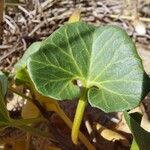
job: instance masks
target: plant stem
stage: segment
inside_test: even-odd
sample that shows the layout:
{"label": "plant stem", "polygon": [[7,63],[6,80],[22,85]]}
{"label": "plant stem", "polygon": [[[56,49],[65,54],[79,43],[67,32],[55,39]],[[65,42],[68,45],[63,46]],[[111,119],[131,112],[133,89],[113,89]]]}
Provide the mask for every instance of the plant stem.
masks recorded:
{"label": "plant stem", "polygon": [[42,118],[38,118],[24,119],[11,119],[11,121],[12,125],[17,126],[22,125],[26,125],[34,123],[44,121],[48,121],[46,119],[41,117]]}
{"label": "plant stem", "polygon": [[71,134],[72,140],[74,144],[77,144],[78,140],[80,126],[83,118],[84,112],[87,102],[87,89],[85,88],[83,88],[81,94],[81,96],[79,100],[75,115],[72,129],[72,133]]}
{"label": "plant stem", "polygon": [[[47,119],[49,123],[49,127],[54,138],[54,140],[58,141],[56,143],[54,142],[56,144],[60,143],[59,144],[60,147],[61,145],[62,150],[66,150],[70,149],[74,150],[75,148],[75,147],[72,142],[71,142],[69,138],[62,138],[61,134],[56,130],[55,131],[55,127],[51,124],[50,117],[51,116],[53,112],[50,113],[48,112],[47,111],[39,102],[39,101],[33,98],[31,98],[20,93],[15,90],[15,89],[11,87],[8,89],[15,93],[24,98],[28,100],[31,100],[37,107],[40,111],[42,116],[46,118]],[[27,127],[29,126],[17,126],[23,129],[28,128],[28,130],[31,130]]]}
{"label": "plant stem", "polygon": [[[83,144],[87,147],[88,150],[95,150],[95,148],[89,141],[83,133],[79,131],[79,138]],[[61,118],[68,126],[68,127],[72,128],[72,124],[71,120],[67,117],[63,110],[59,107],[58,109],[60,110],[57,112],[58,114]]]}
{"label": "plant stem", "polygon": [[12,92],[20,96],[21,97],[26,99],[32,102],[32,98],[21,93],[17,91],[16,90],[15,88],[11,87],[7,88]]}
{"label": "plant stem", "polygon": [[[72,128],[72,121],[68,118],[64,112],[60,107],[56,101],[55,104],[57,108],[58,109],[54,110],[61,118],[68,126],[70,128]],[[79,138],[84,145],[85,143],[85,147],[86,146],[88,150],[95,150],[95,148],[89,141],[83,133],[79,131]],[[10,86],[9,90],[24,98],[33,102],[33,99],[18,92],[13,88],[11,87]],[[51,106],[48,106],[52,104],[47,105],[49,104],[46,104],[46,107],[49,107],[46,109],[51,110]],[[34,102],[36,106],[40,104],[36,101],[34,101]],[[44,112],[43,111],[45,110],[41,110],[41,106],[37,106],[39,107],[38,108],[40,107],[40,111]],[[47,117],[45,116],[45,118],[49,118]],[[45,112],[44,113],[45,115]]]}

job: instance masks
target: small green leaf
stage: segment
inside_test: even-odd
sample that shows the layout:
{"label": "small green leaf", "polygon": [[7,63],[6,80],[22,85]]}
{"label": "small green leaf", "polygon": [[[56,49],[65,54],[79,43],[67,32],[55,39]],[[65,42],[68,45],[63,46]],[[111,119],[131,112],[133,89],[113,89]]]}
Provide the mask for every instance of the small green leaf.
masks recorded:
{"label": "small green leaf", "polygon": [[7,91],[7,85],[8,83],[7,78],[1,71],[0,73],[0,124],[2,125],[3,124],[7,124],[9,121],[9,115],[7,110],[6,107],[4,99],[4,97]]}
{"label": "small green leaf", "polygon": [[135,141],[138,145],[140,150],[150,150],[150,141],[149,143],[150,137],[150,133],[148,132],[142,128],[141,128],[140,124],[137,123],[136,120],[135,120],[126,112],[124,112],[124,116],[128,126],[129,126],[130,129],[133,135]]}
{"label": "small green leaf", "polygon": [[139,148],[135,140],[136,139],[133,139],[132,144],[130,150],[139,150]]}
{"label": "small green leaf", "polygon": [[26,67],[27,61],[28,58],[34,53],[39,50],[40,46],[41,46],[41,42],[36,42],[34,43],[30,46],[29,47],[26,51],[23,56],[15,65],[15,69],[18,70],[22,69],[22,68]]}
{"label": "small green leaf", "polygon": [[26,87],[31,87],[29,86],[33,83],[32,82],[30,78],[26,69],[26,67],[22,67],[19,71],[18,70],[15,76],[16,83],[17,85],[21,85],[22,84],[28,86]]}
{"label": "small green leaf", "polygon": [[23,84],[27,86],[30,86],[31,85],[31,81],[27,71],[26,70],[26,66],[28,58],[34,53],[39,50],[40,46],[41,46],[41,42],[36,42],[34,43],[28,48],[23,56],[15,65],[16,72],[15,77],[16,83],[19,84]]}
{"label": "small green leaf", "polygon": [[4,102],[4,100],[0,92],[0,125],[3,125],[8,123],[9,121],[9,117],[8,112],[5,105],[4,104],[3,100]]}
{"label": "small green leaf", "polygon": [[38,91],[42,94],[59,100],[72,99],[80,96],[80,88],[72,83],[75,80],[79,80],[83,83],[81,84],[88,89],[88,99],[89,103],[93,106],[101,109],[106,112],[119,111],[130,109],[138,105],[140,101],[147,93],[150,89],[150,80],[146,74],[145,74],[141,60],[138,55],[134,44],[130,38],[125,31],[120,28],[116,26],[108,26],[96,27],[82,22],[78,22],[65,25],[53,33],[49,38],[42,42],[40,49],[29,58],[28,67],[29,74]]}
{"label": "small green leaf", "polygon": [[4,73],[0,71],[0,88],[2,92],[2,94],[4,97],[7,91],[8,80]]}

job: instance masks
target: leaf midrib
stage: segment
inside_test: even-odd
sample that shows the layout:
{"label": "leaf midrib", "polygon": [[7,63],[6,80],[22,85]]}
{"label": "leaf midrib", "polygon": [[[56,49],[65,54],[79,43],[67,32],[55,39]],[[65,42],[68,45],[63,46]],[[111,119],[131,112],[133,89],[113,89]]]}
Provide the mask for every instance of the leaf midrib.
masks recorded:
{"label": "leaf midrib", "polygon": [[[91,58],[89,62],[90,62],[89,68],[88,73],[89,71],[88,75],[87,82],[91,81],[91,74],[90,76],[91,72],[91,68],[93,61],[92,62],[93,56],[92,58],[93,54],[92,54],[94,50],[93,51],[94,48],[93,47],[94,45],[93,44],[95,44],[98,39],[102,37],[102,35],[108,32],[108,30],[103,30],[100,35],[96,38],[94,42],[92,42],[92,46],[91,55],[90,59]],[[99,53],[101,54],[105,49],[104,47],[108,45],[112,40],[114,37],[114,36],[118,34],[118,31],[117,31],[113,33],[114,32],[110,29],[112,32],[111,38],[101,47],[99,48],[101,49]],[[100,72],[100,75],[103,74],[103,73],[111,63],[115,57],[117,52],[118,52],[120,48],[122,45],[123,44],[120,44],[118,49],[116,50],[115,51],[113,56],[110,61],[103,70],[103,71]],[[94,34],[96,33],[96,29],[93,34],[93,40],[94,38]],[[96,79],[92,79],[92,81],[94,80]],[[97,75],[98,77],[100,76],[98,75]],[[124,39],[123,41],[125,41]],[[95,78],[97,78],[96,76]]]}
{"label": "leaf midrib", "polygon": [[71,57],[75,63],[75,67],[76,65],[78,72],[79,70],[80,76],[83,76],[83,74],[80,68],[75,59],[73,55],[72,49],[70,45],[70,43],[68,37],[67,30],[67,26],[65,29],[65,35],[67,40],[68,46],[70,53]]}

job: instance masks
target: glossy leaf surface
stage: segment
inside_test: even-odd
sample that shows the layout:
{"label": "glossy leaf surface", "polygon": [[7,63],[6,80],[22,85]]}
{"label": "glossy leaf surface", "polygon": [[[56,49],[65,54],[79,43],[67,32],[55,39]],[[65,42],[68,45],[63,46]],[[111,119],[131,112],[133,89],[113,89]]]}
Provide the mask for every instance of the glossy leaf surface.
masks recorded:
{"label": "glossy leaf surface", "polygon": [[99,108],[107,112],[116,111],[121,111],[129,109],[134,107],[138,105],[140,101],[147,93],[150,89],[150,80],[144,71],[141,60],[138,55],[135,47],[132,41],[125,31],[118,27],[114,26],[107,26],[97,27],[80,22],[74,23],[65,25],[53,33],[49,38],[42,42],[40,50],[35,53],[29,58],[28,67],[29,74],[38,91],[42,94],[59,100],[72,99],[80,96],[80,91],[79,87],[73,84],[73,80],[80,80],[83,86],[89,89],[88,92],[88,100],[91,105]]}

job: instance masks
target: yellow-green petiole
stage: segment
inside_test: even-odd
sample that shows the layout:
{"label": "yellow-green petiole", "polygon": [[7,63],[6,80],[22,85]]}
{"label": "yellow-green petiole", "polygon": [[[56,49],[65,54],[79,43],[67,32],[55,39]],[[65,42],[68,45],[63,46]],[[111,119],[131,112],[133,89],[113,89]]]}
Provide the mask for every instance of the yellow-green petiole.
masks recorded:
{"label": "yellow-green petiole", "polygon": [[81,94],[81,96],[79,100],[75,115],[73,123],[71,136],[72,138],[73,143],[76,144],[78,143],[78,138],[80,126],[82,121],[85,109],[87,102],[87,89],[85,88],[83,88]]}

